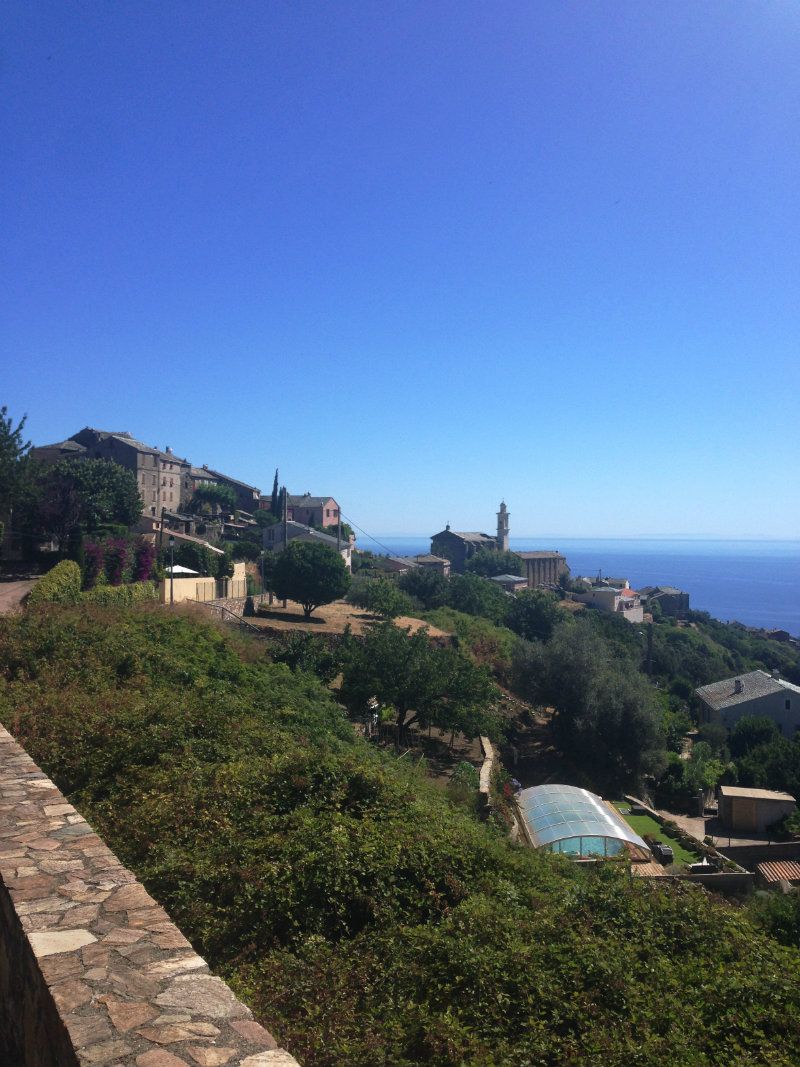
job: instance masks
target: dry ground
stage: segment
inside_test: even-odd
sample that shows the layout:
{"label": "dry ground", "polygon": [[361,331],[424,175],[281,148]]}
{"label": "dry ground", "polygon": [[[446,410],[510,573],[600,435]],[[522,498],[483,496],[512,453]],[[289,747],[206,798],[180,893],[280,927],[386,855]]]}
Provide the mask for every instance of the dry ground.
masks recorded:
{"label": "dry ground", "polygon": [[37,579],[12,580],[0,580],[0,614],[10,613],[20,610],[22,601],[35,584]]}
{"label": "dry ground", "polygon": [[[343,601],[337,601],[316,610],[310,619],[305,619],[300,605],[288,600],[285,610],[281,601],[276,600],[270,607],[264,606],[268,612],[267,616],[260,615],[246,620],[255,625],[270,629],[307,631],[313,633],[342,633],[348,624],[351,628],[352,632],[357,635],[363,634],[369,626],[379,622],[379,618]],[[413,632],[426,625],[432,637],[446,637],[450,636],[443,631],[418,619],[407,617],[398,617],[394,623],[403,628],[410,628]]]}

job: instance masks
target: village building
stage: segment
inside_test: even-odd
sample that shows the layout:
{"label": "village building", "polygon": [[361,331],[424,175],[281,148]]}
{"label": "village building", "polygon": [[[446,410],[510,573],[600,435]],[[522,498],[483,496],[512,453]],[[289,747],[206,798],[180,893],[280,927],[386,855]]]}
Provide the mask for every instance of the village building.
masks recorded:
{"label": "village building", "polygon": [[730,730],[743,717],[766,717],[772,719],[785,737],[792,738],[800,727],[800,687],[780,678],[777,671],[756,670],[697,688],[695,693],[701,703],[701,722],[720,722]]}
{"label": "village building", "polygon": [[601,585],[593,587],[585,592],[573,594],[573,599],[578,602],[586,604],[605,612],[620,615],[630,623],[641,623],[644,619],[644,612],[637,592],[628,588],[619,589],[613,586]]}
{"label": "village building", "polygon": [[[482,532],[469,532],[453,531],[448,523],[444,530],[431,537],[431,553],[451,560],[453,572],[464,573],[467,563],[479,550],[500,551],[510,551],[510,516],[506,503],[502,500],[497,513],[497,531],[495,536]],[[569,569],[565,556],[555,551],[514,552],[524,562],[527,588],[557,589],[561,575],[569,575]]]}
{"label": "village building", "polygon": [[417,566],[438,572],[445,577],[449,577],[451,568],[451,561],[443,557],[428,553],[429,554],[420,554],[410,557]]}
{"label": "village building", "polygon": [[[235,509],[252,513],[259,509],[261,494],[260,489],[207,467],[207,465],[200,468],[204,475],[195,479],[194,488],[198,488],[202,485],[213,484],[223,485],[233,490],[235,497]],[[199,468],[193,468],[194,472]]]}
{"label": "village building", "polygon": [[524,576],[505,574],[494,576],[489,579],[496,584],[507,593],[516,593],[528,587],[527,579]]}
{"label": "village building", "polygon": [[489,550],[497,550],[497,541],[495,537],[481,532],[469,532],[453,531],[448,523],[444,530],[432,536],[431,541],[431,554],[450,559],[452,570],[458,573],[464,573],[467,561],[475,555],[480,549]]}
{"label": "village building", "polygon": [[[341,510],[336,500],[329,496],[312,496],[309,492],[302,495],[287,494],[286,503],[286,518],[309,526],[332,527],[337,526],[341,518]],[[262,497],[262,501],[267,508],[271,498]]]}
{"label": "village building", "polygon": [[791,794],[763,789],[723,785],[718,788],[719,818],[722,826],[739,834],[746,833],[765,834],[770,826],[785,816],[793,813],[796,809],[796,800]]}
{"label": "village building", "polygon": [[556,551],[522,551],[514,553],[521,558],[525,566],[527,587],[531,589],[546,589],[553,590],[557,588],[561,577],[569,574],[569,568],[565,557]]}
{"label": "village building", "polygon": [[684,618],[689,610],[689,594],[671,586],[647,586],[640,589],[640,594],[648,610],[652,610],[653,605],[657,603],[660,607],[662,614],[676,618]]}
{"label": "village building", "polygon": [[262,543],[265,551],[282,552],[287,543],[296,540],[320,543],[326,545],[339,553],[344,561],[348,570],[352,570],[352,553],[354,538],[350,539],[340,538],[319,531],[307,525],[291,520],[287,520],[265,528],[262,537]]}
{"label": "village building", "polygon": [[163,451],[139,441],[126,432],[105,431],[86,427],[64,442],[32,448],[30,453],[43,463],[52,463],[62,459],[103,459],[111,461],[131,471],[136,477],[145,515],[161,515],[162,509],[181,510],[192,496],[191,465],[187,460],[176,456],[168,446]]}

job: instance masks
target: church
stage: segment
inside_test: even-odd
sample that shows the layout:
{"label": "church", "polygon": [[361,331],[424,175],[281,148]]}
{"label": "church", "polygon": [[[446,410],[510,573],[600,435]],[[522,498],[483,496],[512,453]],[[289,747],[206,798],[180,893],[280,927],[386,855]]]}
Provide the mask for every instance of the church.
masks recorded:
{"label": "church", "polygon": [[[497,513],[497,531],[495,536],[482,532],[453,531],[448,523],[444,530],[431,537],[431,554],[451,559],[452,571],[459,573],[465,572],[467,562],[478,550],[509,551],[509,525],[510,515],[503,500]],[[570,573],[566,558],[560,553],[553,551],[515,552],[523,562],[528,588],[556,588],[561,575]]]}

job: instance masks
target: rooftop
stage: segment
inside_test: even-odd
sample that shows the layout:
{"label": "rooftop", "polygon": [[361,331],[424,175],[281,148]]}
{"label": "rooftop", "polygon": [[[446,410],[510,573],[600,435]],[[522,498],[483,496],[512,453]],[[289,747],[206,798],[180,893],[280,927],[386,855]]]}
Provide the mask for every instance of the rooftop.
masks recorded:
{"label": "rooftop", "polygon": [[515,551],[514,554],[524,560],[529,559],[565,559],[566,557],[556,551]]}
{"label": "rooftop", "polygon": [[[706,685],[695,690],[696,695],[714,710],[719,710],[762,697],[788,690],[800,694],[800,687],[779,678],[775,678],[764,670],[757,670],[727,679]],[[740,683],[738,692],[736,682]]]}
{"label": "rooftop", "polygon": [[496,544],[496,537],[482,532],[470,531],[455,531],[448,528],[436,534],[432,535],[434,539],[448,534],[463,541],[471,542]]}
{"label": "rooftop", "polygon": [[330,496],[313,496],[309,494],[298,495],[296,494],[287,494],[287,502],[289,506],[321,507],[334,499]]}
{"label": "rooftop", "polygon": [[174,454],[146,444],[133,437],[128,431],[105,431],[94,428],[86,427],[84,431],[78,431],[82,433],[87,430],[91,433],[96,434],[100,439],[105,440],[111,438],[119,441],[134,448],[138,451],[146,454],[155,455],[165,461],[181,463],[188,463],[189,461]]}
{"label": "rooftop", "polygon": [[795,802],[795,797],[788,793],[757,788],[743,787],[725,785],[719,787],[720,795],[724,797],[787,801],[791,802]]}
{"label": "rooftop", "polygon": [[218,471],[205,467],[201,468],[206,474],[216,478],[218,478],[256,493],[260,495],[260,490],[256,487]]}
{"label": "rooftop", "polygon": [[524,576],[507,574],[503,574],[501,575],[493,576],[489,579],[499,583],[504,582],[526,582],[527,580]]}
{"label": "rooftop", "polygon": [[756,871],[767,883],[785,880],[791,882],[796,881],[800,881],[800,862],[792,860],[785,861],[770,861],[757,864]]}

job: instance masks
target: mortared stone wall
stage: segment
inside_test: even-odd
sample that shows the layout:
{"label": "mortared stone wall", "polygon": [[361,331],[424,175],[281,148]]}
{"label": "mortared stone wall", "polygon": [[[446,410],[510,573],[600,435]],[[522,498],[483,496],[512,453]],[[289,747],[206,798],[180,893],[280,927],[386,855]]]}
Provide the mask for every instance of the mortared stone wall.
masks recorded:
{"label": "mortared stone wall", "polygon": [[0,727],[0,1065],[11,1067],[297,1067],[297,1063],[253,1017],[222,980],[209,972],[208,966],[166,914],[6,730]]}

